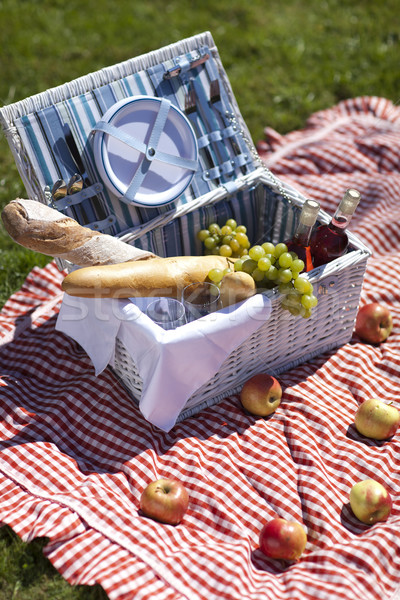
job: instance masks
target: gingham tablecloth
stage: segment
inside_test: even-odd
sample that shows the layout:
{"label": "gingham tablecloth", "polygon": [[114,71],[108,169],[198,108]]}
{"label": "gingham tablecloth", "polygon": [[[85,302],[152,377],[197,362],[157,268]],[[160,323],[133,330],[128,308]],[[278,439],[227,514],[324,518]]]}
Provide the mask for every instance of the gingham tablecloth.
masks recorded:
{"label": "gingham tablecloth", "polygon": [[[0,394],[1,398],[0,521],[9,524],[25,541],[41,535],[51,538],[44,553],[71,584],[101,584],[111,599],[160,600],[371,600],[400,598],[400,524],[399,433],[392,440],[378,443],[358,436],[352,424],[357,406],[368,397],[379,397],[400,406],[400,226],[400,109],[385,99],[364,97],[350,100],[311,116],[304,130],[282,136],[267,128],[267,150],[263,157],[272,170],[333,213],[344,190],[351,185],[362,192],[362,201],[350,227],[375,252],[368,263],[361,303],[377,301],[389,306],[394,318],[394,332],[386,343],[378,347],[361,343],[355,338],[345,346],[279,376],[284,392],[282,404],[270,420],[245,415],[237,397],[231,397],[164,433],[145,422],[109,369],[95,378],[92,365],[80,347],[54,328],[61,297],[61,275],[53,264],[32,270],[22,289],[11,297],[0,315]],[[162,476],[180,478],[190,493],[190,507],[182,523],[175,527],[157,523],[138,514],[140,493],[150,481]],[[263,557],[257,545],[262,524],[276,515],[303,523],[309,538],[301,562],[289,565]],[[349,490],[356,481],[371,477],[386,485],[394,498],[393,511],[388,521],[369,527],[357,521],[348,507]]]}

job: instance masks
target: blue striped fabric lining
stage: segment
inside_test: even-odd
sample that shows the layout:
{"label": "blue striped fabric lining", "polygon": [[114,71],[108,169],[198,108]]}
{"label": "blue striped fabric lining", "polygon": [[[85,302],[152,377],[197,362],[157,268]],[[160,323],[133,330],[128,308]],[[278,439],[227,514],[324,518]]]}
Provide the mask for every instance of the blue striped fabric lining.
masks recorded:
{"label": "blue striped fabric lining", "polygon": [[[99,214],[114,215],[117,222],[106,232],[116,235],[145,223],[176,206],[180,206],[214,189],[218,182],[232,181],[243,173],[243,162],[248,173],[255,169],[249,150],[238,131],[234,133],[235,147],[231,144],[233,137],[218,140],[218,133],[223,129],[233,134],[229,126],[209,102],[211,79],[217,75],[219,69],[210,53],[209,59],[202,65],[171,79],[164,79],[164,73],[174,66],[174,60],[169,60],[90,91],[59,102],[48,108],[22,117],[16,121],[16,125],[41,186],[51,186],[60,177],[67,182],[77,169],[65,141],[65,131],[69,129],[73,136],[83,161],[90,183],[100,180],[94,161],[91,134],[92,129],[108,109],[119,100],[135,95],[165,96],[181,110],[185,111],[185,97],[191,84],[195,85],[202,98],[201,110],[195,111],[195,121],[199,136],[204,140],[209,140],[208,151],[200,150],[199,168],[191,184],[174,203],[158,207],[137,207],[123,202],[105,188],[97,199],[87,199],[73,207],[67,208],[65,212],[85,225],[99,218]],[[220,160],[221,155],[229,167],[228,161],[235,163],[230,172],[219,172]],[[228,112],[233,112],[221,82],[221,98]],[[209,177],[210,172],[219,174],[215,181]],[[241,163],[237,154],[237,146],[242,150]],[[204,47],[198,50],[204,54],[208,49]],[[215,164],[208,164],[211,155]],[[185,58],[191,60],[191,54]],[[218,141],[211,141],[215,136]]]}
{"label": "blue striped fabric lining", "polygon": [[201,208],[175,219],[163,227],[156,228],[136,240],[135,245],[145,250],[150,250],[161,256],[196,255],[202,254],[203,250],[201,243],[196,239],[196,232],[207,227],[214,222],[224,224],[228,218],[233,217],[237,222],[246,226],[249,239],[253,244],[271,241],[275,244],[283,240],[291,238],[295,230],[301,209],[261,182],[253,187],[231,195],[227,194],[226,199]]}

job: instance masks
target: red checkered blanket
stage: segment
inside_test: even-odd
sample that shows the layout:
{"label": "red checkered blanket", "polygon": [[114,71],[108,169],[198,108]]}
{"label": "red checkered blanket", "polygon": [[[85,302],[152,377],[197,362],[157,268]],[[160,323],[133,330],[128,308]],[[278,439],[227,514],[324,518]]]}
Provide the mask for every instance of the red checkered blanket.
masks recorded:
{"label": "red checkered blanket", "polygon": [[[399,404],[400,376],[400,109],[385,99],[365,97],[346,101],[312,116],[304,129],[282,136],[267,128],[264,159],[274,172],[333,213],[345,188],[356,187],[363,196],[350,228],[374,251],[367,267],[361,302],[377,301],[389,306],[394,318],[394,330],[387,342],[378,347],[361,343],[357,338],[336,351],[327,353],[278,377],[284,390],[282,403],[270,420],[246,415],[234,396],[175,426],[168,434],[146,423],[110,370],[95,378],[92,364],[79,346],[54,328],[61,297],[61,275],[52,262],[45,269],[34,268],[21,290],[10,298],[0,315],[0,428],[0,521],[8,524],[26,541],[42,535],[51,539],[44,551],[61,574],[72,584],[101,584],[111,599],[160,600],[368,600],[400,598],[400,488],[399,467],[400,433],[384,443],[360,437],[352,424],[357,406],[371,396]],[[190,507],[180,526],[167,526],[144,517],[138,511],[141,492],[150,481],[163,476],[181,479],[190,493]],[[307,549],[299,562],[288,564],[266,558],[257,547],[262,524],[276,516],[301,522],[308,533]],[[393,497],[393,510],[388,522],[367,526],[356,520],[348,505],[349,490],[356,481],[369,477],[386,485]]]}

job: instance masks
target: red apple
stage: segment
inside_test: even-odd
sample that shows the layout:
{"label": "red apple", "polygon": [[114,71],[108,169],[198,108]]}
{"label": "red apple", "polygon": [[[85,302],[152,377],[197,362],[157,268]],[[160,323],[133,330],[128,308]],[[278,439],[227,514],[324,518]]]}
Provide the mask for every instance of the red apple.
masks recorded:
{"label": "red apple", "polygon": [[351,508],[355,516],[362,522],[366,524],[373,524],[380,521],[386,521],[391,512],[392,504],[392,500],[388,491],[378,482],[372,479],[366,479],[354,484],[350,491],[349,499]]}
{"label": "red apple", "polygon": [[262,551],[265,555],[271,558],[292,561],[298,561],[306,546],[307,542],[307,536],[301,524],[295,521],[288,521],[282,518],[275,518],[266,523],[261,531],[259,544]]}
{"label": "red apple", "polygon": [[354,420],[357,431],[366,437],[378,440],[384,440],[393,436],[397,430],[400,422],[400,412],[396,407],[386,403],[376,398],[372,398],[363,402],[357,409]]}
{"label": "red apple", "polygon": [[146,487],[142,493],[140,501],[140,508],[144,515],[161,522],[174,525],[180,523],[187,510],[189,502],[189,496],[187,491],[183,484],[176,480],[162,478],[152,482]]}
{"label": "red apple", "polygon": [[355,331],[362,341],[374,344],[379,344],[385,341],[389,336],[393,328],[393,322],[391,313],[387,307],[376,302],[374,303],[367,304],[359,308],[356,320]]}
{"label": "red apple", "polygon": [[277,409],[280,404],[282,396],[282,389],[280,383],[271,375],[261,373],[253,376],[246,381],[240,393],[240,400],[243,407],[249,412],[257,416],[267,416],[271,414]]}

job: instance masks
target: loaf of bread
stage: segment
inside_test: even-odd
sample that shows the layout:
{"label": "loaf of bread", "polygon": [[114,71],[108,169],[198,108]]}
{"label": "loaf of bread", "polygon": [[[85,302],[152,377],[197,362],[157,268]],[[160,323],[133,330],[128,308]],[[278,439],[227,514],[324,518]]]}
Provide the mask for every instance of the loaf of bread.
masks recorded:
{"label": "loaf of bread", "polygon": [[78,266],[106,265],[156,257],[153,253],[144,251],[109,235],[94,231],[81,225],[73,219],[66,216],[54,209],[39,202],[25,199],[17,199],[12,201],[4,208],[1,216],[5,227],[11,238],[17,243],[31,250],[50,256],[69,261]]}
{"label": "loaf of bread", "polygon": [[62,285],[63,290],[70,295],[89,298],[101,297],[106,298],[119,298],[160,296],[180,298],[183,288],[190,283],[201,282],[205,280],[210,270],[214,268],[225,269],[232,265],[232,260],[221,256],[207,255],[209,256],[183,256],[164,258],[157,258],[147,261],[128,262],[120,264],[84,268],[73,271],[64,278]]}

